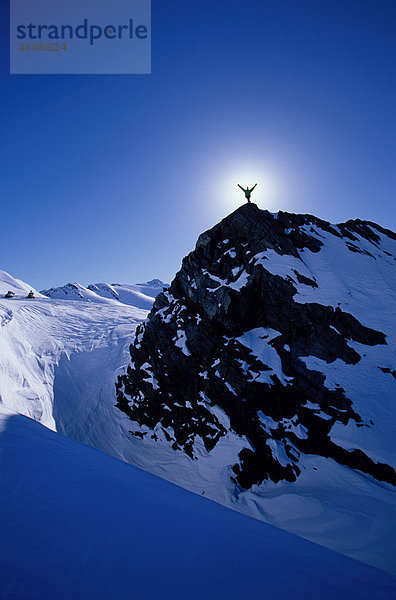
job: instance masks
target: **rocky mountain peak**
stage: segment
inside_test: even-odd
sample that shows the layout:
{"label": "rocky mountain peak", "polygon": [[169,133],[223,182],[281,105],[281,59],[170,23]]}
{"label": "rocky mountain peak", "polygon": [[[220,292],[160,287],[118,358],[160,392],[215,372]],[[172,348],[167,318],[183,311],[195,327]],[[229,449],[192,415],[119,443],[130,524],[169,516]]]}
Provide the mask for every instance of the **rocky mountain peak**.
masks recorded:
{"label": "rocky mountain peak", "polygon": [[[198,461],[202,455],[225,443],[231,432],[239,444],[237,460],[227,466],[230,478],[239,489],[248,489],[265,481],[294,481],[299,477],[306,455],[325,457],[379,480],[396,484],[396,473],[384,456],[353,440],[365,437],[355,431],[375,429],[375,412],[360,404],[353,388],[347,390],[346,372],[363,367],[387,378],[384,388],[389,389],[393,382],[388,330],[372,312],[382,292],[375,288],[394,272],[395,234],[373,223],[359,220],[333,225],[314,216],[284,213],[272,214],[248,202],[199,237],[194,251],[185,258],[169,289],[158,295],[147,321],[139,328],[131,349],[131,364],[117,382],[117,405],[133,422],[131,436],[169,443],[174,449]],[[351,444],[341,440],[333,432],[352,428]],[[372,383],[371,403],[381,402]],[[365,295],[362,274],[367,278]]]}

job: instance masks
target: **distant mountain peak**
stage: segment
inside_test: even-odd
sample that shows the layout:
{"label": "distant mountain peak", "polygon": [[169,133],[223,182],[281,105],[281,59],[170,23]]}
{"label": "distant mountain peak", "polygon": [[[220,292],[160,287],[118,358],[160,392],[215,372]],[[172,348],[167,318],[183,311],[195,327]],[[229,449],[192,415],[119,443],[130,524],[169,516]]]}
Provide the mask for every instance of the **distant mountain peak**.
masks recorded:
{"label": "distant mountain peak", "polygon": [[144,284],[143,285],[161,286],[164,286],[168,284],[165,284],[159,279],[153,279]]}

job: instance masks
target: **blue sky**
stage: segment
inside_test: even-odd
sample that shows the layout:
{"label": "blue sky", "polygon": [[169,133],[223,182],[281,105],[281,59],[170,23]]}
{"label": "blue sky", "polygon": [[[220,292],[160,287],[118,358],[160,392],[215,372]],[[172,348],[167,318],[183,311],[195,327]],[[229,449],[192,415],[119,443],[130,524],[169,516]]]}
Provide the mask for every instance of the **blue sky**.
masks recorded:
{"label": "blue sky", "polygon": [[396,89],[393,33],[396,19],[396,6],[393,0],[276,0],[222,0],[212,1],[152,0],[152,75],[9,75],[8,8],[2,3],[0,51],[1,268],[41,289],[70,282],[135,282],[156,277],[169,281],[180,266],[182,257],[194,248],[197,236],[244,202],[235,185],[258,183],[255,199],[261,208],[311,213],[335,222],[360,217],[395,229]]}

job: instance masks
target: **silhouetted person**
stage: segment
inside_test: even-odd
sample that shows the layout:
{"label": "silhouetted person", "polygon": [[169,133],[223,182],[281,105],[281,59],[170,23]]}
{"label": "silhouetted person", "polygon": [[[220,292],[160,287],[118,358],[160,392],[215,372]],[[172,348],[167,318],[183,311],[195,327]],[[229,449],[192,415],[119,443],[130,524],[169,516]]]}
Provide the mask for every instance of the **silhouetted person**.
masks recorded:
{"label": "silhouetted person", "polygon": [[248,186],[245,190],[241,185],[237,184],[240,189],[244,192],[245,196],[245,197],[250,204],[251,200],[250,199],[252,191],[254,190],[257,185],[257,182],[250,190]]}

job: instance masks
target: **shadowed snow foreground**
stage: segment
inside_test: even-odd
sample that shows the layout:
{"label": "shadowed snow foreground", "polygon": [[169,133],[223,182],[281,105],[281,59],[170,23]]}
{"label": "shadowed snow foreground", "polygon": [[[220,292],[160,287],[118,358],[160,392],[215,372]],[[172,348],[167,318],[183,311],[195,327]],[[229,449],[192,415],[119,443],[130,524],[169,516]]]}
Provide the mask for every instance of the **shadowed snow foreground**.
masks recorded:
{"label": "shadowed snow foreground", "polygon": [[240,598],[281,600],[291,597],[298,599],[318,599],[391,600],[396,590],[396,579],[392,576],[330,551],[275,528],[227,509],[117,460],[99,451],[72,441],[27,418],[1,407],[0,411],[1,499],[2,535],[0,545],[2,560],[1,590],[3,600],[40,600],[44,598],[108,600],[123,598],[199,599]]}

